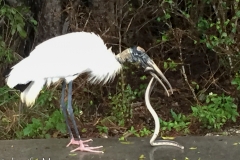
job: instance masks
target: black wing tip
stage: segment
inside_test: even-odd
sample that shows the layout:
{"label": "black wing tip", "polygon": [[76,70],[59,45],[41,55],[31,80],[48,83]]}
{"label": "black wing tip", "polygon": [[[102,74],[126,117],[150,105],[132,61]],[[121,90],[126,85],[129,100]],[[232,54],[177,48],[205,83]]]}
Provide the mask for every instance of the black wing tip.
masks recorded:
{"label": "black wing tip", "polygon": [[[29,86],[32,81],[29,82],[25,84],[18,84],[15,86],[13,88],[20,91],[21,92],[22,92]],[[8,77],[10,72],[11,72],[12,68],[8,67],[9,68],[6,68],[2,74],[3,77],[6,78]]]}
{"label": "black wing tip", "polygon": [[13,88],[20,91],[21,92],[22,92],[29,86],[32,81],[31,81],[26,84],[18,84],[14,87]]}

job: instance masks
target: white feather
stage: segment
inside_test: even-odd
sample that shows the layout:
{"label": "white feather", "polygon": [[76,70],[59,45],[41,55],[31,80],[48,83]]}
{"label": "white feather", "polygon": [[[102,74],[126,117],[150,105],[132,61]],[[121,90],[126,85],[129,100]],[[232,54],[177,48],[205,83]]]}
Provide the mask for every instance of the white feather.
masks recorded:
{"label": "white feather", "polygon": [[74,32],[76,33],[71,33],[52,38],[40,44],[33,50],[29,56],[14,66],[13,65],[12,70],[6,80],[9,87],[12,88],[18,84],[25,84],[32,81],[31,85],[29,85],[27,89],[21,95],[22,100],[27,104],[32,104],[35,100],[42,88],[46,82],[48,86],[62,78],[68,83],[73,80],[79,75],[85,72],[90,72],[89,81],[92,83],[97,83],[101,82],[105,83],[114,78],[117,73],[121,70],[121,64],[116,60],[115,55],[111,50],[107,48],[102,39],[97,35],[93,33],[85,32]]}
{"label": "white feather", "polygon": [[47,78],[46,86],[49,87],[50,87],[51,84],[54,84],[60,80],[60,78]]}
{"label": "white feather", "polygon": [[32,106],[35,102],[35,100],[42,89],[46,81],[43,79],[41,80],[35,81],[30,83],[30,84],[21,94],[21,98],[22,102],[23,102],[28,106]]}

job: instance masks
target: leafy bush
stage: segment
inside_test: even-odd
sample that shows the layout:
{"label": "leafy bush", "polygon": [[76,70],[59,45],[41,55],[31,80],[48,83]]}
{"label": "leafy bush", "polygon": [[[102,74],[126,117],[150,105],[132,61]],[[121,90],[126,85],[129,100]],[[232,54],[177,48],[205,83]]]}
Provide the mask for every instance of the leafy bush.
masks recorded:
{"label": "leafy bush", "polygon": [[[25,38],[26,38],[27,34],[24,28],[27,21],[28,22],[29,22],[33,24],[33,25],[37,25],[37,21],[32,18],[34,17],[29,16],[30,11],[28,7],[24,6],[12,7],[6,4],[5,4],[1,7],[0,11],[0,15],[5,18],[11,27],[10,30],[10,34],[13,35],[16,33],[18,33],[20,37]],[[28,17],[26,16],[24,15],[28,15]]]}
{"label": "leafy bush", "polygon": [[234,78],[231,83],[232,85],[236,85],[237,86],[237,90],[240,90],[240,75],[237,73],[236,73]]}
{"label": "leafy bush", "polygon": [[162,132],[163,131],[170,131],[174,130],[179,131],[183,131],[184,135],[185,134],[189,133],[189,131],[188,127],[190,123],[190,119],[189,117],[184,115],[180,113],[179,114],[175,113],[171,108],[171,113],[173,120],[165,121],[161,119],[159,119],[160,124]]}
{"label": "leafy bush", "polygon": [[234,102],[233,98],[229,96],[223,96],[225,95],[219,96],[216,94],[211,93],[207,96],[206,100],[206,104],[201,106],[202,105],[193,106],[191,107],[193,112],[192,115],[192,116],[196,118],[196,120],[202,123],[204,127],[206,127],[210,129],[212,128],[217,129],[219,129],[229,120],[236,122],[236,119],[239,114],[237,111],[237,106]]}
{"label": "leafy bush", "polygon": [[52,136],[48,133],[52,130],[56,130],[59,131],[63,134],[67,133],[66,132],[66,126],[64,118],[61,112],[57,110],[51,114],[46,120],[44,120],[37,118],[32,118],[32,123],[27,124],[25,128],[23,129],[23,133],[18,133],[18,137],[20,138],[21,136],[26,137],[31,137],[35,138],[39,137],[44,138],[49,138]]}
{"label": "leafy bush", "polygon": [[127,85],[123,92],[118,93],[113,96],[111,95],[109,95],[109,99],[111,100],[110,104],[112,105],[112,116],[116,117],[119,126],[124,126],[125,122],[125,119],[128,118],[132,117],[132,113],[131,102],[136,99],[137,93],[137,91],[133,91],[130,86],[131,85]]}
{"label": "leafy bush", "polygon": [[0,106],[2,106],[10,103],[15,101],[19,99],[19,98],[16,91],[7,87],[8,86],[3,86],[5,87],[0,87]]}

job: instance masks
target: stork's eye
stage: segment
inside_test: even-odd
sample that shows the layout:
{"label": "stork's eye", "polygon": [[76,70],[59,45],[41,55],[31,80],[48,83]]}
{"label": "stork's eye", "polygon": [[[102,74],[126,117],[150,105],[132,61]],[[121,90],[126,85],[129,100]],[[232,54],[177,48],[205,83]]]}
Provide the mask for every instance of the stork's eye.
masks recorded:
{"label": "stork's eye", "polygon": [[142,48],[138,46],[137,45],[136,50],[141,53],[145,53],[145,50]]}
{"label": "stork's eye", "polygon": [[138,46],[136,46],[132,48],[133,53],[132,51],[133,56],[137,58],[137,57],[142,58],[145,54],[145,50],[142,48]]}

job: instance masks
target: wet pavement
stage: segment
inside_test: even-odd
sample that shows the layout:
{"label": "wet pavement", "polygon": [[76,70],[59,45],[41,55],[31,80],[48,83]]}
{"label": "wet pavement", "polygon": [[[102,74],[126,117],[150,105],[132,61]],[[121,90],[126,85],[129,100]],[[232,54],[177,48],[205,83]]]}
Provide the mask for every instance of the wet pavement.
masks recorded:
{"label": "wet pavement", "polygon": [[69,159],[74,160],[236,160],[240,159],[240,137],[214,136],[209,137],[179,137],[174,140],[178,142],[183,145],[186,149],[182,150],[175,147],[168,147],[164,146],[160,147],[154,147],[150,146],[149,142],[149,138],[128,138],[128,142],[120,142],[117,138],[101,139],[93,139],[93,142],[89,142],[90,146],[94,146],[103,145],[103,150],[105,153],[101,154],[82,152],[76,152],[72,153],[69,151],[77,147],[73,146],[66,148],[66,144],[70,141],[68,139],[64,139],[20,140],[4,140],[0,141],[0,160],[65,160]]}

